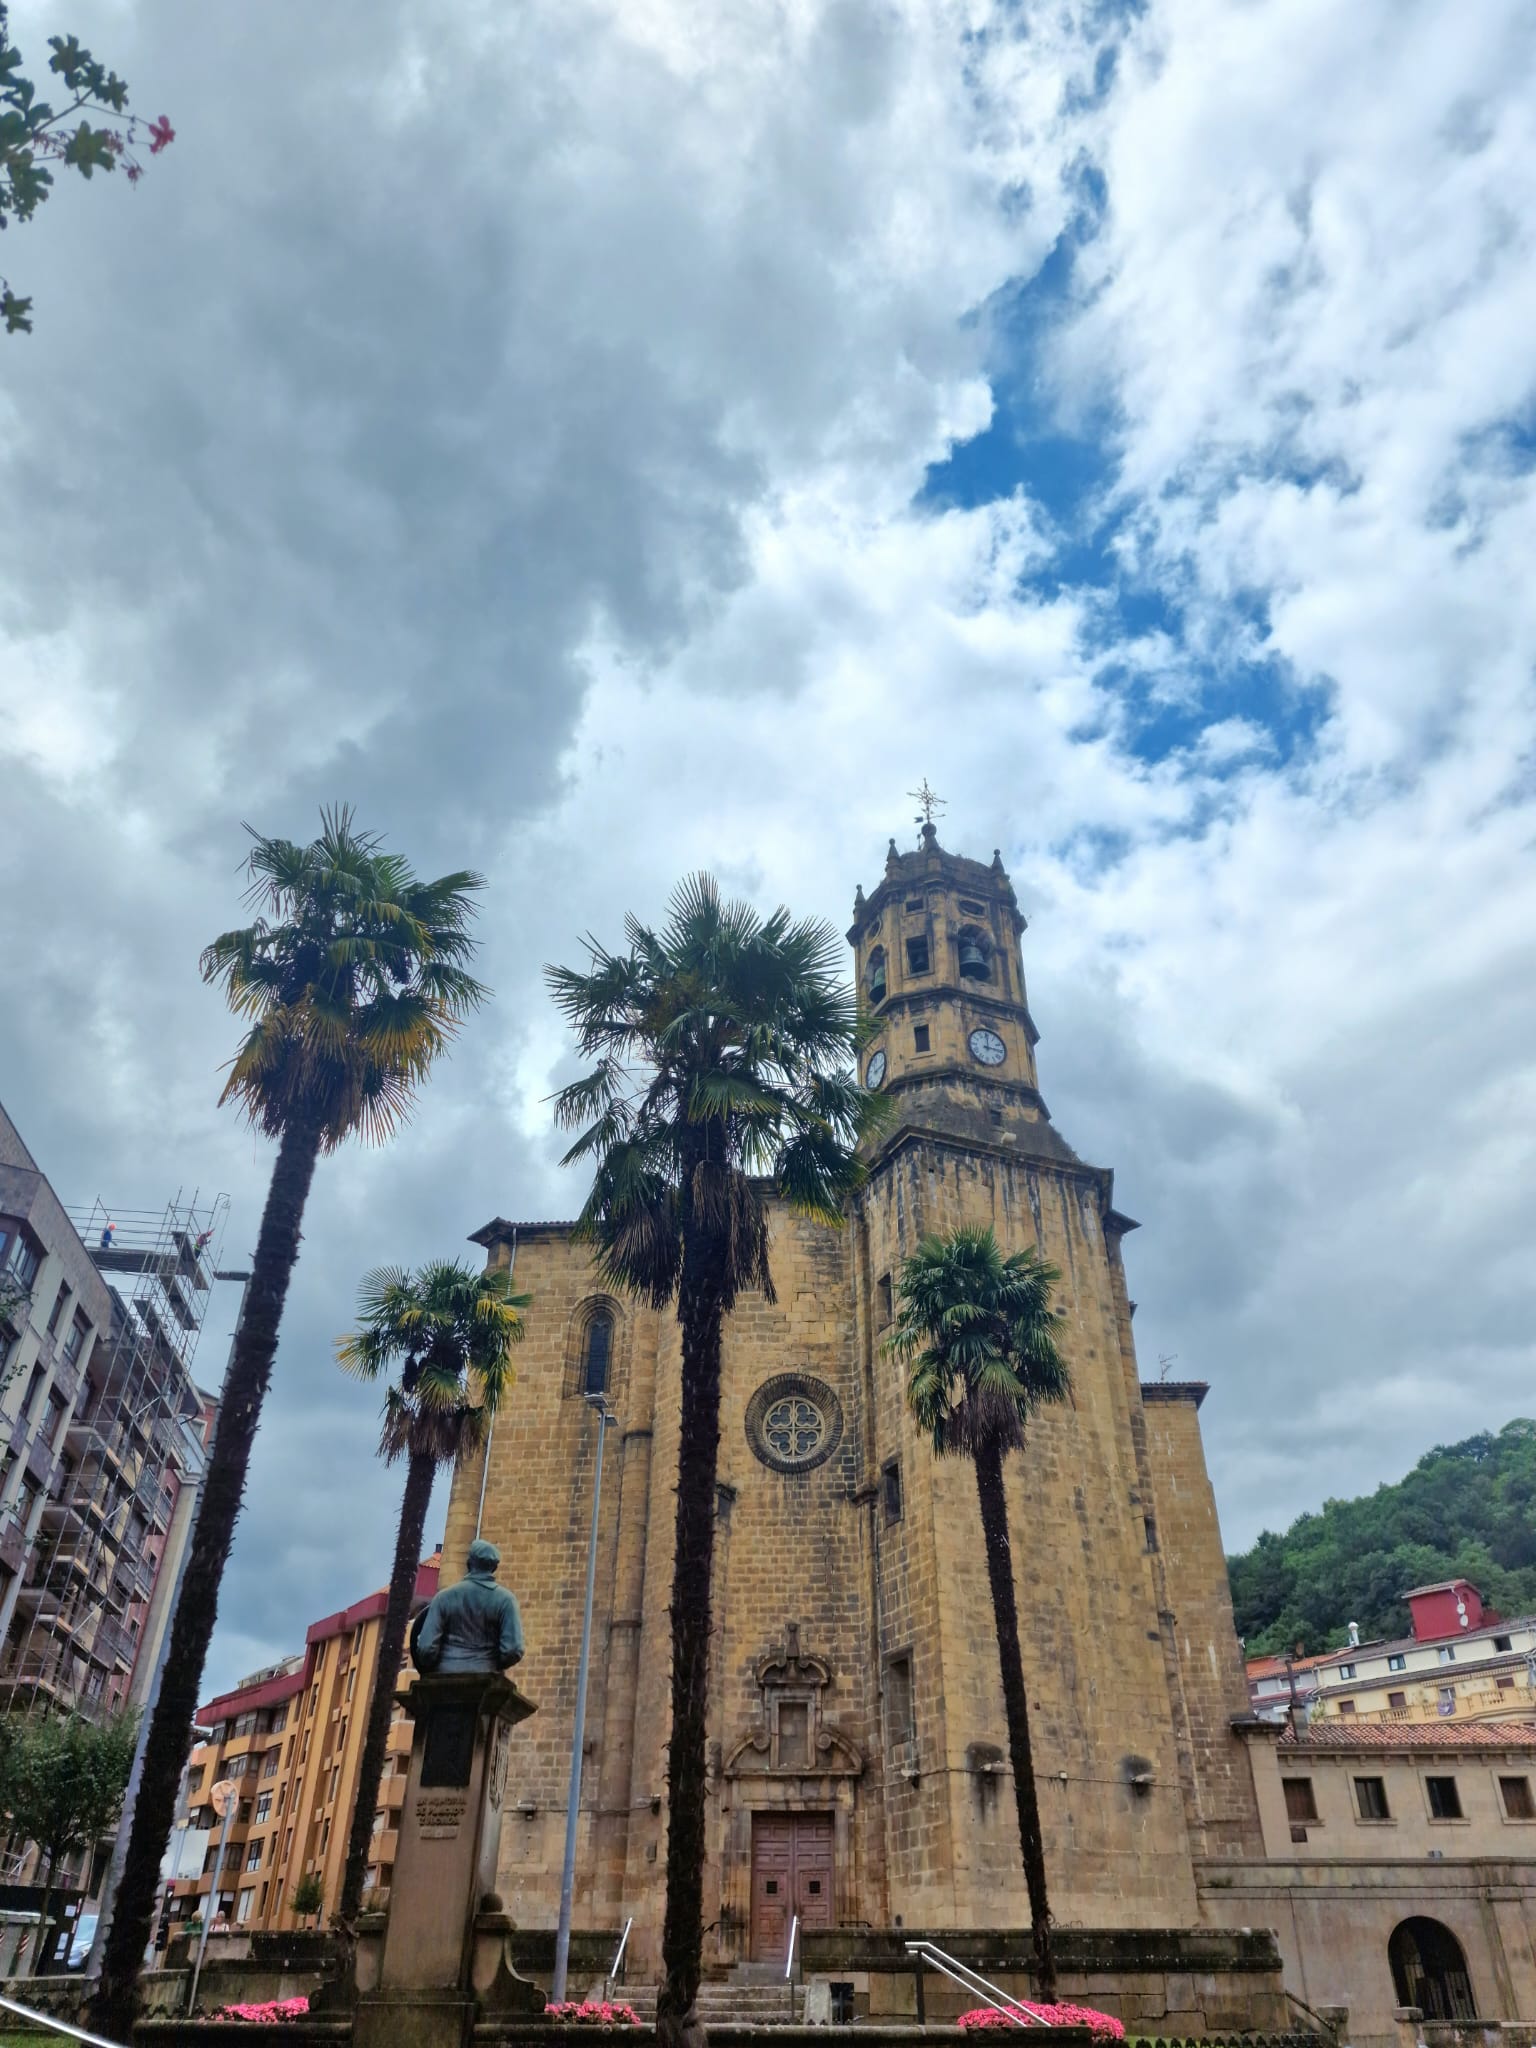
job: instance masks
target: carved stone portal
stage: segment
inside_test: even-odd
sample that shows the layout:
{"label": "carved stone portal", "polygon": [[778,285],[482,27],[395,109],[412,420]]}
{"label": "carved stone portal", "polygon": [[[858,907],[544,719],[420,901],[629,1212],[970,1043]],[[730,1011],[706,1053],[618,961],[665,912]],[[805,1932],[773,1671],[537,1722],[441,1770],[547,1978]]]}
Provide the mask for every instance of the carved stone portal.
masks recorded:
{"label": "carved stone portal", "polygon": [[864,1773],[865,1757],[857,1744],[823,1713],[823,1696],[831,1681],[831,1668],[823,1658],[801,1652],[798,1623],[786,1622],[783,1644],[755,1663],[755,1674],[760,1690],[759,1724],[727,1754],[723,1775],[728,1779],[753,1776],[816,1778],[834,1777],[855,1778]]}

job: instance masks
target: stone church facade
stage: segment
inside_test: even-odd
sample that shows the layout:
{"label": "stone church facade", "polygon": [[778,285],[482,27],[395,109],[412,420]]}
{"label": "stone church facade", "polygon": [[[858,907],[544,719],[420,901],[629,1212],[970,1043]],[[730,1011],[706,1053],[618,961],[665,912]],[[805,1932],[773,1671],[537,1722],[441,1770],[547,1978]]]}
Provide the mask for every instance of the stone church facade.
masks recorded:
{"label": "stone church facade", "polygon": [[[1034,1422],[1027,1450],[1006,1465],[1027,1682],[1054,1911],[1063,1925],[1168,1928],[1197,1923],[1196,1859],[1261,1850],[1251,1769],[1230,1721],[1248,1706],[1195,1414],[1203,1388],[1139,1384],[1120,1243],[1133,1224],[1114,1207],[1111,1172],[1083,1163],[1051,1123],[1038,1083],[1015,896],[1004,868],[945,853],[930,826],[915,853],[891,851],[878,888],[857,895],[851,938],[861,990],[885,1025],[866,1060],[896,1107],[846,1227],[835,1231],[777,1210],[771,1224],[777,1303],[748,1298],[728,1321],[724,1350],[710,1769],[707,1963],[782,1957],[791,1913],[806,1927],[993,1928],[1027,1921],[974,1475],[965,1461],[936,1461],[905,1411],[901,1369],[882,1353],[900,1262],[922,1235],[964,1222],[991,1224],[1006,1251],[1037,1243],[1056,1268],[1075,1402]],[[523,1733],[529,1759],[503,1834],[502,1884],[509,1912],[526,1926],[552,1923],[557,1903],[597,1420],[583,1393],[600,1388],[616,1418],[606,1453],[576,1901],[577,1926],[634,1926],[641,1957],[659,1940],[665,1818],[669,1601],[680,1356],[675,1320],[605,1291],[568,1224],[494,1221],[477,1238],[533,1297],[514,1399],[497,1422],[488,1461],[461,1473],[450,1505],[446,1576],[453,1576],[479,1521],[521,1598],[529,1651],[519,1679],[541,1710]]]}

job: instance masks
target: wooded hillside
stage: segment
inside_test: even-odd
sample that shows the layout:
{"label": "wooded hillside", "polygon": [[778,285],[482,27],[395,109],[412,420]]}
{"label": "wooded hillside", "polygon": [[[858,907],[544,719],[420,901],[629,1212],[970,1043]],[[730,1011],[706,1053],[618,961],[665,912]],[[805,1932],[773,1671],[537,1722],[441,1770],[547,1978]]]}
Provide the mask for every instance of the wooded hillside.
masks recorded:
{"label": "wooded hillside", "polygon": [[1252,1655],[1302,1646],[1308,1655],[1344,1645],[1351,1620],[1367,1641],[1409,1634],[1409,1613],[1400,1596],[1408,1588],[1460,1576],[1473,1581],[1488,1604],[1507,1617],[1536,1612],[1536,1422],[1516,1418],[1496,1434],[1482,1434],[1429,1451],[1403,1480],[1352,1500],[1329,1500],[1320,1512],[1301,1516],[1282,1536],[1266,1531],[1247,1553],[1227,1559],[1238,1632]]}

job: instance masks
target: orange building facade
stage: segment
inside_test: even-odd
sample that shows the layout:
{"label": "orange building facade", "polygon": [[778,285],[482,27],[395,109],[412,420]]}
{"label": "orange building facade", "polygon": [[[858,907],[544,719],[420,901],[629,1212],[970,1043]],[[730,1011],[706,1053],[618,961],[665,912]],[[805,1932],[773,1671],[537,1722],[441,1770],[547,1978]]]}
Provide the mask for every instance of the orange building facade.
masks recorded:
{"label": "orange building facade", "polygon": [[[199,1727],[207,1732],[190,1753],[184,1784],[187,1829],[206,1835],[202,1872],[172,1883],[160,1929],[163,1935],[212,1911],[216,1925],[273,1931],[326,1920],[339,1897],[387,1596],[383,1588],[309,1626],[303,1652],[253,1675],[200,1710]],[[376,1818],[367,1884],[382,1898],[391,1880],[410,1743],[410,1722],[396,1706]],[[219,1869],[219,1827],[208,1798],[221,1779],[237,1783],[239,1798]],[[437,1588],[439,1559],[434,1555],[418,1571],[413,1613],[425,1605]],[[319,1879],[321,1906],[301,1915],[292,1903],[303,1879]],[[407,1656],[404,1683],[414,1678]]]}

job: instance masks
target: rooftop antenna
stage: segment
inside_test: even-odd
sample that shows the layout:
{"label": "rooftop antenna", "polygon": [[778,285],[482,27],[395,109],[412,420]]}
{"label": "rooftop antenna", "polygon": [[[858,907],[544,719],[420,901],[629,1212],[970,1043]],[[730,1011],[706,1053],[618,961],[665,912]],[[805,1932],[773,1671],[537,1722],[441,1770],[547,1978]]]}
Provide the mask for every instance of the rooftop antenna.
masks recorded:
{"label": "rooftop antenna", "polygon": [[1159,1370],[1159,1382],[1166,1382],[1172,1365],[1177,1359],[1180,1354],[1159,1354],[1158,1360]]}

